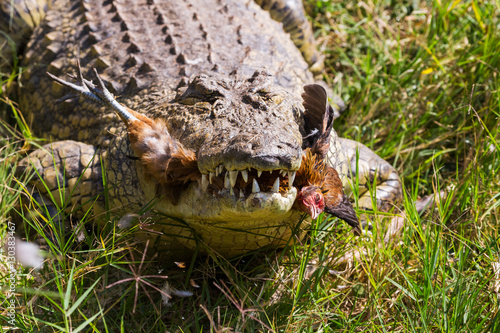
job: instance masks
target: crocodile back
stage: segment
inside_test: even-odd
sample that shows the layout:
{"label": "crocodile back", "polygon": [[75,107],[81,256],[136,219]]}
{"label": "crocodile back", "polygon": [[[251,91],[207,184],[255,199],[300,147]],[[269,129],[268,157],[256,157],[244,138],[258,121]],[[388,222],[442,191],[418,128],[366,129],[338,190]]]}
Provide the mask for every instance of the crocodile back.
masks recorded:
{"label": "crocodile back", "polygon": [[[65,94],[63,88],[46,77],[46,70],[58,76],[74,72],[76,58],[81,60],[84,75],[88,77],[93,67],[98,70],[111,92],[118,96],[119,101],[131,108],[145,114],[156,106],[171,101],[192,76],[200,74],[223,74],[235,77],[250,77],[255,70],[264,70],[273,75],[275,83],[294,93],[300,91],[303,84],[311,82],[312,77],[300,53],[278,23],[270,19],[269,14],[252,2],[236,1],[200,0],[172,1],[146,0],[92,1],[55,1],[44,22],[37,27],[27,47],[23,62],[21,109],[28,112],[30,121],[36,134],[53,140],[72,139],[92,144],[105,145],[110,135],[115,135],[118,127],[122,127],[115,115],[98,107],[72,99],[54,107],[53,101]],[[164,119],[169,122],[169,111],[165,110]],[[198,121],[194,115],[191,121]]]}

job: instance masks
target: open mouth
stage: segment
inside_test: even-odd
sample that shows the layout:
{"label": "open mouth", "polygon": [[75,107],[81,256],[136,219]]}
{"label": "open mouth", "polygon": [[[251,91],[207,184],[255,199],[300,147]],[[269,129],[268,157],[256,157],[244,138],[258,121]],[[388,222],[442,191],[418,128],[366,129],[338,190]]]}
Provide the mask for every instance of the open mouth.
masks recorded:
{"label": "open mouth", "polygon": [[285,195],[292,187],[296,172],[281,169],[266,171],[259,170],[251,168],[242,170],[227,170],[225,166],[221,164],[216,168],[215,172],[211,172],[202,174],[201,183],[201,188],[216,196],[221,195],[229,190],[229,194],[242,199],[246,198],[252,194],[263,192],[279,193]]}
{"label": "open mouth", "polygon": [[[222,226],[245,230],[249,224],[263,226],[274,225],[280,225],[292,215],[297,214],[296,210],[292,210],[297,194],[297,188],[292,186],[297,172],[278,169],[276,170],[264,171],[255,169],[237,170],[226,170],[225,166],[219,167],[213,172],[204,173],[197,182],[192,182],[185,188],[177,193],[178,199],[175,204],[168,200],[160,200],[155,207],[158,211],[176,212],[176,216],[191,224],[200,223],[204,225],[209,222],[211,226]],[[156,193],[156,185],[151,183],[150,193]]]}

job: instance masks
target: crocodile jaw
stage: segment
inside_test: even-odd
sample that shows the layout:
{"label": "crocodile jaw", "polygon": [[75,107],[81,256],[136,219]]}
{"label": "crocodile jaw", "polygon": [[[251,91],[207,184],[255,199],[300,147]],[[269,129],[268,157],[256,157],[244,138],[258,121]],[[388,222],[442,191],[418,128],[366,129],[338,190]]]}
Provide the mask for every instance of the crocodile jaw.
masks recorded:
{"label": "crocodile jaw", "polygon": [[149,182],[143,189],[147,197],[155,201],[154,210],[161,215],[161,219],[150,226],[154,233],[146,232],[140,232],[135,235],[139,239],[154,239],[155,251],[166,257],[189,259],[196,249],[205,254],[215,251],[219,255],[229,258],[267,246],[280,247],[288,244],[295,231],[301,237],[303,232],[296,229],[297,224],[301,222],[305,225],[310,224],[310,217],[306,217],[304,222],[304,214],[293,207],[298,190],[292,186],[286,193],[264,192],[253,193],[244,198],[238,198],[227,189],[220,190],[215,196],[211,193],[202,190],[196,182],[191,183],[180,193],[178,202],[174,205],[169,199],[156,197],[155,183]]}
{"label": "crocodile jaw", "polygon": [[[224,189],[215,194],[202,190],[198,183],[190,183],[187,188],[180,192],[178,201],[175,205],[169,200],[160,198],[155,204],[154,209],[168,216],[179,218],[187,222],[194,222],[211,223],[221,225],[228,227],[236,227],[239,225],[250,227],[255,221],[264,219],[268,221],[280,220],[291,211],[297,194],[297,189],[293,187],[283,193],[269,192],[258,192],[242,198],[238,198],[228,190]],[[155,198],[155,185],[151,182],[146,182],[147,186],[142,187],[148,198]]]}

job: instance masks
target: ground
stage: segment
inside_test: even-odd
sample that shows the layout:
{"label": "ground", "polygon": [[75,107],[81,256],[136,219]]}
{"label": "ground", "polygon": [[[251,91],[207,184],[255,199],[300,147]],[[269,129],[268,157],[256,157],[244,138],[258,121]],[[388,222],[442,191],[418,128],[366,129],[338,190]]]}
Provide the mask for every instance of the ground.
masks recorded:
{"label": "ground", "polygon": [[[267,250],[229,261],[214,257],[178,264],[167,271],[159,271],[155,262],[145,262],[123,231],[87,229],[92,235],[83,240],[65,237],[54,221],[47,221],[57,233],[44,239],[50,244],[43,270],[20,269],[15,276],[15,294],[9,294],[9,272],[3,273],[2,330],[9,329],[8,302],[15,303],[15,325],[23,331],[141,332],[260,331],[300,332],[304,331],[381,332],[500,332],[498,316],[500,280],[499,242],[500,194],[500,90],[499,83],[500,53],[500,3],[496,1],[395,1],[308,1],[306,7],[313,23],[320,46],[326,56],[324,78],[350,107],[334,126],[341,135],[364,143],[397,168],[404,182],[405,198],[401,208],[406,210],[405,226],[400,234],[385,242],[386,223],[383,214],[375,214],[373,233],[364,237],[355,237],[344,223],[322,216],[313,224],[309,238],[279,251]],[[6,221],[23,183],[13,178],[11,165],[20,157],[22,149],[34,144],[28,129],[3,94],[5,121],[18,124],[16,133],[3,130],[0,161],[0,219]],[[418,197],[445,190],[448,196],[420,217],[413,209],[413,203]],[[167,306],[152,285],[173,296]],[[2,88],[6,90],[14,76],[3,77]],[[183,299],[174,294],[191,290],[192,296]]]}

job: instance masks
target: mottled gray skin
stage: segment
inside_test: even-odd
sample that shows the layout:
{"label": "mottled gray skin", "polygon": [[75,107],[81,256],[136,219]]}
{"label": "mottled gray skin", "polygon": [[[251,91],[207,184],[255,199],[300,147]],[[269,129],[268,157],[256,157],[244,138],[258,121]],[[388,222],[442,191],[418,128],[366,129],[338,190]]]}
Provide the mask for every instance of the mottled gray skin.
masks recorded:
{"label": "mottled gray skin", "polygon": [[[35,30],[24,55],[20,104],[36,134],[58,142],[51,147],[57,154],[68,147],[96,157],[88,167],[93,171],[82,180],[73,170],[86,170],[84,162],[65,163],[64,156],[51,165],[36,164],[53,153],[36,151],[20,164],[25,168],[32,163],[53,186],[49,191],[57,191],[61,186],[79,194],[67,209],[77,216],[92,202],[95,214],[110,209],[120,215],[137,212],[153,202],[157,214],[147,213],[156,221],[148,229],[156,232],[139,231],[136,237],[152,240],[151,244],[159,251],[165,251],[178,255],[188,253],[201,244],[225,256],[232,256],[268,245],[280,245],[286,243],[302,215],[293,205],[297,191],[293,187],[280,194],[264,190],[238,198],[225,189],[215,194],[200,190],[200,183],[189,183],[177,193],[175,203],[158,194],[156,184],[145,176],[141,163],[134,159],[125,127],[115,114],[83,99],[72,99],[55,106],[54,101],[70,92],[47,77],[46,71],[60,77],[74,72],[76,58],[81,60],[84,76],[90,78],[90,70],[95,67],[119,102],[153,119],[160,117],[166,121],[170,134],[197,154],[199,171],[206,174],[222,165],[224,170],[295,171],[300,167],[305,132],[301,94],[303,85],[314,81],[301,54],[279,24],[252,1],[189,0],[181,1],[55,1],[43,21]],[[358,174],[363,185],[376,173],[378,178],[377,197],[381,204],[395,202],[401,195],[400,181],[393,168],[363,145]],[[347,187],[357,143],[339,138],[333,131],[329,160],[340,172]],[[366,194],[360,201],[366,209],[372,207],[370,196]],[[103,188],[103,176],[106,180],[106,196],[97,193]],[[93,184],[90,189],[82,190],[84,182]],[[103,163],[103,175],[95,169]]]}

